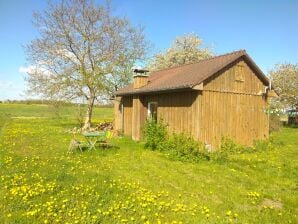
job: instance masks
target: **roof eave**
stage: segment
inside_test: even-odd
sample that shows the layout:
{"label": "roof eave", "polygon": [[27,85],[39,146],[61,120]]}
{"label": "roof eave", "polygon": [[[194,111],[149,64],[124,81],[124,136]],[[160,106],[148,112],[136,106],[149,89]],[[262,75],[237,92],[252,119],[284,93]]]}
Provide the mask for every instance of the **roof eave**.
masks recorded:
{"label": "roof eave", "polygon": [[186,86],[177,87],[169,88],[160,89],[150,90],[140,90],[125,92],[121,93],[117,93],[114,95],[119,96],[137,95],[139,94],[143,95],[147,95],[159,93],[176,92],[182,91],[185,90],[196,90],[191,87],[193,86],[188,85]]}

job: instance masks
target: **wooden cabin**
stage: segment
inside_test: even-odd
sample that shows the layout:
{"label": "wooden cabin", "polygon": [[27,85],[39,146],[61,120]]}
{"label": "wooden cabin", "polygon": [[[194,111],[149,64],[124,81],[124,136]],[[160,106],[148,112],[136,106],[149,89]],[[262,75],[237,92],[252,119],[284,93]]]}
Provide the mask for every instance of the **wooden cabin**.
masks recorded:
{"label": "wooden cabin", "polygon": [[228,137],[233,139],[240,144],[251,145],[254,140],[265,139],[269,137],[269,121],[266,109],[268,104],[269,80],[249,56],[245,50],[241,50],[193,63],[153,72],[148,75],[145,70],[137,70],[132,84],[125,87],[116,92],[115,103],[115,129],[119,131],[135,140],[140,140],[142,136],[142,132],[146,119],[154,117],[158,120],[162,119],[167,124],[170,133],[185,133],[192,136],[196,139],[203,142],[210,147],[214,148],[219,147],[222,137]]}

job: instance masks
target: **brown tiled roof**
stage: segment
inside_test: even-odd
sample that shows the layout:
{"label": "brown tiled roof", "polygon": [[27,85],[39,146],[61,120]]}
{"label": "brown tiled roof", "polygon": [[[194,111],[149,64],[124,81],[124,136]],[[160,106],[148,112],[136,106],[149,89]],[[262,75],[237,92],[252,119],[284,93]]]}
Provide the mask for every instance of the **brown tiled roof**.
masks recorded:
{"label": "brown tiled roof", "polygon": [[184,89],[190,89],[212,76],[240,58],[242,57],[251,67],[256,73],[263,82],[267,85],[269,84],[269,80],[259,68],[248,55],[245,50],[239,50],[241,51],[236,51],[226,54],[199,61],[195,63],[183,65],[167,69],[152,72],[149,77],[149,81],[148,84],[138,89],[134,89],[132,84],[120,89],[116,92],[116,95],[121,95],[142,94],[154,92],[172,91]]}

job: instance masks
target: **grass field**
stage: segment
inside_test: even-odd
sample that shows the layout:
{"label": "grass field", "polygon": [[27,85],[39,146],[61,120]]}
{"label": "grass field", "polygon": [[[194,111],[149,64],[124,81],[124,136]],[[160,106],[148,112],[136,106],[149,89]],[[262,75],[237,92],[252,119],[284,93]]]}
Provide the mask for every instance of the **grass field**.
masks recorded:
{"label": "grass field", "polygon": [[[273,149],[267,149],[254,153],[244,153],[231,155],[226,162],[204,161],[197,163],[190,163],[171,160],[161,153],[143,149],[143,143],[136,143],[126,138],[114,138],[112,143],[119,148],[109,149],[101,149],[81,153],[67,154],[67,149],[72,136],[67,130],[77,126],[75,107],[63,107],[58,110],[44,105],[0,105],[0,223],[144,223],[298,223],[298,196],[297,192],[298,148],[298,128],[285,128],[271,137],[280,143]],[[96,121],[113,119],[112,108],[96,108],[94,117]]]}

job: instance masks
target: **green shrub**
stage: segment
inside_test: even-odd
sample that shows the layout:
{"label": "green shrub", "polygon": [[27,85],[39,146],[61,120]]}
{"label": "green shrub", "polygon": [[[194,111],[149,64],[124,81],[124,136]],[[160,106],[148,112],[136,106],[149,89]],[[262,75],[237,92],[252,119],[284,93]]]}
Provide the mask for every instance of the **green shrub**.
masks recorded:
{"label": "green shrub", "polygon": [[232,139],[227,137],[223,137],[221,143],[220,149],[219,150],[223,152],[234,153],[240,153],[244,151],[245,149],[245,147],[239,144],[235,143],[236,142]]}
{"label": "green shrub", "polygon": [[161,121],[157,122],[153,120],[147,120],[145,126],[144,130],[145,142],[145,147],[154,150],[158,150],[168,155],[173,158],[180,160],[197,161],[203,158],[207,159],[209,158],[204,148],[203,144],[184,134],[177,134],[169,135],[167,130],[167,126]]}
{"label": "green shrub", "polygon": [[194,161],[198,161],[202,159],[209,159],[208,153],[207,153],[203,144],[195,140],[191,137],[184,134],[172,134],[167,140],[160,144],[160,150],[163,151],[167,151],[172,158],[178,158],[179,160]]}
{"label": "green shrub", "polygon": [[223,138],[222,141],[221,147],[217,150],[211,153],[210,154],[210,159],[216,161],[226,161],[229,157],[229,156],[234,154],[249,153],[253,153],[262,151],[271,150],[278,148],[284,145],[285,144],[281,141],[277,141],[275,138],[271,137],[269,139],[265,140],[255,140],[252,146],[245,146],[235,143],[232,139],[228,138]]}
{"label": "green shrub", "polygon": [[229,156],[234,154],[249,153],[268,150],[276,148],[283,143],[279,142],[275,142],[273,138],[271,138],[268,140],[259,140],[254,142],[253,146],[250,147],[241,145],[236,143],[231,138],[225,137],[222,138],[221,146],[217,150],[209,153],[204,144],[200,142],[195,140],[191,137],[185,134],[179,134],[175,133],[169,136],[167,129],[167,125],[162,121],[157,122],[148,120],[145,125],[144,131],[145,141],[145,147],[153,150],[157,150],[162,152],[166,154],[169,158],[177,159],[183,161],[190,161],[197,162],[201,160],[211,160],[215,161],[224,162],[228,160]]}
{"label": "green shrub", "polygon": [[222,137],[221,144],[219,148],[217,150],[210,153],[210,159],[216,161],[224,162],[224,161],[228,160],[229,156],[233,154],[238,154],[243,153],[249,151],[249,148],[236,143],[233,139],[226,137]]}
{"label": "green shrub", "polygon": [[160,143],[165,141],[167,137],[167,127],[161,119],[158,123],[154,120],[147,120],[145,126],[144,131],[145,143],[145,147],[153,150],[157,150],[159,148],[160,144]]}

